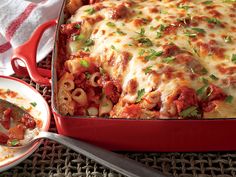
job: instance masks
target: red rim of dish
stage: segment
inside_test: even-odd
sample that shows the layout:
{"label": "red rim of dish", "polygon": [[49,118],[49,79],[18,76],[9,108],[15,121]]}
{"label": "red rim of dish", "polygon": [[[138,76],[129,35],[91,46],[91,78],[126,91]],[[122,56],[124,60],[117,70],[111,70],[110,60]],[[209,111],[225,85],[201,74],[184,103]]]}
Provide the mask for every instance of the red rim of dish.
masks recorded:
{"label": "red rim of dish", "polygon": [[[43,101],[46,111],[47,111],[47,116],[48,114],[46,121],[46,125],[43,127],[42,127],[41,131],[48,131],[50,124],[51,117],[51,113],[48,105],[46,101],[38,91],[34,88],[25,82],[19,79],[12,77],[8,76],[4,76],[0,75],[0,78],[8,79],[16,81],[21,83],[28,87],[32,90],[37,94],[38,94],[43,98],[42,102]],[[14,160],[5,164],[1,166],[0,167],[0,168],[4,168],[16,162],[20,159],[24,157],[32,152],[32,153],[36,150],[37,146],[39,146],[41,143],[41,141],[37,141],[39,142],[35,142],[32,147],[28,149],[25,153],[22,154]]]}

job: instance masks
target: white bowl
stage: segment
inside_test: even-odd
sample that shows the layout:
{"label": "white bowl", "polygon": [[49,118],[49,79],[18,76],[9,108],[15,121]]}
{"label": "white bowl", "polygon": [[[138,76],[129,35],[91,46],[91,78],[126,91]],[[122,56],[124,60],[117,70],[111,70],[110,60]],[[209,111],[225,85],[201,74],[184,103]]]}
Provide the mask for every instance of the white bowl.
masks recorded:
{"label": "white bowl", "polygon": [[[1,76],[0,74],[0,89],[9,89],[18,93],[24,98],[29,101],[32,102],[36,102],[37,106],[33,109],[35,109],[41,113],[39,117],[39,118],[42,122],[42,126],[39,131],[48,131],[50,125],[50,121],[51,115],[49,107],[47,103],[40,93],[38,93],[36,89],[35,89],[25,82],[21,80],[11,77],[5,76]],[[5,159],[7,160],[0,161],[0,172],[4,171],[18,164],[24,160],[28,157],[38,148],[41,143],[41,141],[37,141],[33,146],[27,148],[23,148],[15,151],[13,154],[15,156]]]}

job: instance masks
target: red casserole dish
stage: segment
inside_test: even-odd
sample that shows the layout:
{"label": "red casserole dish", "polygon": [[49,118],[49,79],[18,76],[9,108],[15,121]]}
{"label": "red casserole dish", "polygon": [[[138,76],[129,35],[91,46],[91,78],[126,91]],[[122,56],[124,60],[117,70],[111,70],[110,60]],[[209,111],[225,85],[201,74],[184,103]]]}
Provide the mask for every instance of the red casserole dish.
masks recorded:
{"label": "red casserole dish", "polygon": [[[171,152],[176,151],[181,152],[206,151],[213,151],[236,150],[236,142],[232,141],[236,135],[235,127],[236,123],[236,119],[230,119],[192,120],[162,120],[158,119],[152,120],[118,119],[112,119],[99,117],[95,118],[76,116],[64,116],[59,113],[56,106],[57,88],[57,83],[58,79],[56,70],[58,61],[58,44],[59,29],[60,25],[64,23],[64,14],[65,2],[61,11],[59,20],[50,21],[40,26],[26,43],[15,50],[12,59],[12,66],[17,75],[25,75],[29,74],[32,79],[37,83],[52,86],[52,109],[56,123],[57,129],[60,134],[83,140],[111,150],[120,151],[160,151]],[[39,41],[44,31],[48,28],[57,24],[56,40],[52,60],[52,71],[44,70],[46,69],[37,68],[35,58]],[[20,60],[25,63],[26,67],[19,66],[16,60]]]}

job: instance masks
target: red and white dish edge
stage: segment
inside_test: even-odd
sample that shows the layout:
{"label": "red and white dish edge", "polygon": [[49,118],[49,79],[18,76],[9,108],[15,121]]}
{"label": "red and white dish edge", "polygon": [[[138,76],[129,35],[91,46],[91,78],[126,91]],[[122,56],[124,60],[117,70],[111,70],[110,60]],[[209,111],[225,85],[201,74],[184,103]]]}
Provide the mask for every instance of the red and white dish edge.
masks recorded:
{"label": "red and white dish edge", "polygon": [[[42,127],[39,131],[48,131],[50,124],[51,115],[49,107],[47,103],[40,93],[36,92],[38,91],[32,87],[25,82],[16,78],[11,77],[7,76],[1,76],[0,74],[0,88],[3,89],[9,89],[18,93],[25,98],[30,101],[38,103],[36,109],[41,111],[42,116],[40,116],[42,121]],[[39,141],[29,148],[24,148],[20,149],[15,152],[14,153],[14,157],[7,158],[6,160],[0,162],[0,172],[4,171],[18,164],[24,160],[28,157],[40,146],[41,142],[42,141]]]}

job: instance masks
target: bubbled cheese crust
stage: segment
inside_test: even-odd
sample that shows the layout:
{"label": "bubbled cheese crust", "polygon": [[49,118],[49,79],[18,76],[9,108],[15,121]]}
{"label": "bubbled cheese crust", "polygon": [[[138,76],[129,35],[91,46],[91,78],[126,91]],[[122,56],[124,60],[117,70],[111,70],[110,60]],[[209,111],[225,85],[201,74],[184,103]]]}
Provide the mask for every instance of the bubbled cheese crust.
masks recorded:
{"label": "bubbled cheese crust", "polygon": [[[138,0],[123,0],[119,1],[115,0],[106,0],[96,4],[83,6],[68,20],[72,23],[82,21],[81,29],[85,37],[94,40],[94,45],[88,47],[90,56],[95,57],[98,65],[103,67],[105,71],[109,73],[112,78],[117,80],[121,83],[123,91],[120,100],[113,110],[113,116],[117,118],[125,103],[135,103],[137,99],[139,90],[144,89],[143,99],[151,92],[157,90],[161,93],[161,99],[160,118],[171,117],[176,110],[170,102],[170,98],[180,86],[184,85],[197,90],[205,85],[201,79],[204,78],[215,85],[221,88],[226,94],[236,98],[236,61],[232,61],[232,57],[236,54],[236,3],[228,1],[220,0],[209,1],[203,0]],[[222,101],[216,109],[203,115],[205,118],[210,117],[236,117],[236,99],[233,99],[230,103]],[[176,54],[171,55],[165,54],[165,46],[169,45],[177,46],[183,54],[179,56]],[[68,43],[69,52],[74,55],[85,47],[80,42],[74,50],[75,41],[72,41]],[[136,94],[130,93],[126,90],[130,80],[135,78],[137,82]],[[228,112],[225,108],[230,109]]]}

